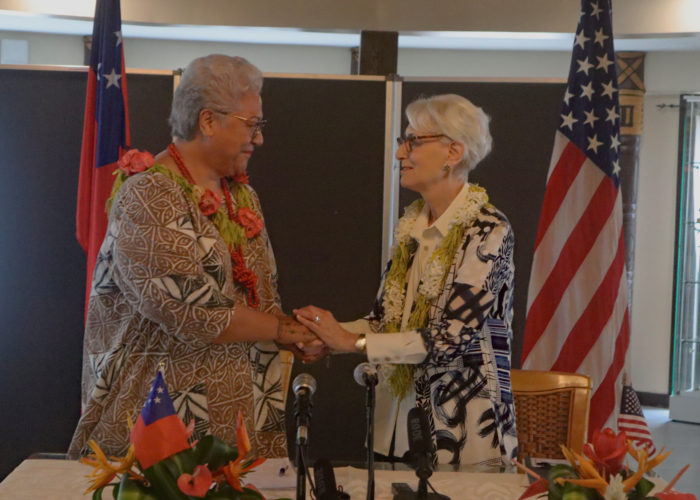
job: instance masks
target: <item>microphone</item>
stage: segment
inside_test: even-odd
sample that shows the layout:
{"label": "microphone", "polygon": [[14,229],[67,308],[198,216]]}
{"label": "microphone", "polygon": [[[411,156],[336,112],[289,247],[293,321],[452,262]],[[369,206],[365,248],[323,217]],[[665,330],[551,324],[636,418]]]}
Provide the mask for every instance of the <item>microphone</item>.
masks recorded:
{"label": "microphone", "polygon": [[339,498],[333,468],[329,461],[325,459],[317,459],[314,464],[314,477],[316,489],[316,500],[339,500]]}
{"label": "microphone", "polygon": [[317,385],[314,377],[306,373],[302,373],[295,378],[292,384],[293,391],[295,395],[294,414],[297,424],[297,433],[296,444],[306,444],[308,437],[308,429],[312,406],[311,398],[316,390]]}
{"label": "microphone", "polygon": [[353,373],[354,380],[361,386],[366,387],[371,385],[376,386],[378,382],[378,376],[376,368],[371,364],[367,362],[364,362],[357,365]]}
{"label": "microphone", "polygon": [[434,452],[433,444],[428,422],[427,416],[423,409],[419,407],[414,407],[409,411],[407,420],[409,449],[411,453],[415,470],[419,479],[426,480],[432,475],[432,456]]}

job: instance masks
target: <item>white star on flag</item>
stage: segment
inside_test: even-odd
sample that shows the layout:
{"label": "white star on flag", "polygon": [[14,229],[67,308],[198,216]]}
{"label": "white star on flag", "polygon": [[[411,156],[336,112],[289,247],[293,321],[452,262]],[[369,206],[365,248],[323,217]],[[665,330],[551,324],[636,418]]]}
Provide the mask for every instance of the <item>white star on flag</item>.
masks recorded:
{"label": "white star on flag", "polygon": [[595,135],[592,137],[588,137],[588,145],[587,149],[593,150],[595,154],[597,152],[598,147],[603,144],[597,140],[597,134],[593,134]]}
{"label": "white star on flag", "polygon": [[595,127],[595,123],[599,118],[595,115],[595,111],[591,110],[590,112],[586,111],[583,112],[586,116],[586,120],[584,121],[584,125],[589,125],[593,128]]}
{"label": "white star on flag", "polygon": [[602,93],[603,96],[607,96],[611,99],[613,98],[613,94],[618,91],[617,90],[614,85],[613,81],[611,80],[608,84],[602,83],[603,89],[604,89]]}
{"label": "white star on flag", "polygon": [[582,72],[586,75],[593,66],[588,60],[588,58],[586,58],[581,60],[577,60],[578,65],[579,63],[579,68],[576,72]]}
{"label": "white star on flag", "polygon": [[582,30],[578,33],[577,34],[575,38],[575,46],[578,45],[582,49],[584,49],[585,43],[585,42],[590,40],[590,38],[586,37]]}
{"label": "white star on flag", "polygon": [[155,403],[158,404],[161,402],[161,398],[160,397],[156,397],[155,399]]}
{"label": "white star on flag", "polygon": [[606,121],[609,121],[614,124],[615,120],[620,117],[618,115],[613,105],[613,107],[607,109],[607,116]]}
{"label": "white star on flag", "polygon": [[570,98],[574,95],[570,93],[568,87],[567,87],[565,91],[564,97],[564,101],[567,105],[568,107]]}
{"label": "white star on flag", "polygon": [[619,148],[620,144],[620,142],[616,134],[611,136],[611,149],[616,150]]}
{"label": "white star on flag", "polygon": [[115,68],[113,68],[110,74],[104,76],[108,83],[107,84],[106,88],[108,88],[112,86],[117,86],[115,87],[120,88],[119,84],[119,80],[121,77],[121,75],[116,73],[114,69]]}
{"label": "white star on flag", "polygon": [[607,72],[608,70],[608,66],[612,65],[614,63],[608,59],[608,56],[606,52],[603,57],[597,56],[596,57],[596,58],[599,62],[597,66],[596,65],[596,69],[602,69]]}
{"label": "white star on flag", "polygon": [[123,41],[122,36],[122,32],[120,31],[115,31],[114,33],[117,38],[116,46],[117,46],[121,45]]}
{"label": "white star on flag", "polygon": [[596,16],[596,19],[599,19],[599,14],[603,12],[603,9],[599,8],[598,3],[599,2],[591,2],[592,7],[593,9],[591,13],[592,16]]}
{"label": "white star on flag", "polygon": [[617,176],[619,176],[619,175],[621,168],[618,160],[615,160],[613,163],[613,174]]}
{"label": "white star on flag", "polygon": [[581,85],[582,93],[581,92],[581,97],[587,97],[590,101],[592,97],[594,92],[592,86],[592,81],[585,85]]}
{"label": "white star on flag", "polygon": [[603,32],[603,28],[601,27],[600,29],[595,31],[595,39],[594,43],[599,43],[603,48],[604,44],[604,41],[610,37],[606,35]]}
{"label": "white star on flag", "polygon": [[573,124],[579,121],[577,119],[573,117],[573,111],[570,111],[568,115],[561,114],[561,117],[563,121],[561,127],[569,127],[569,130],[573,131]]}
{"label": "white star on flag", "polygon": [[164,392],[164,391],[163,387],[158,387],[157,390],[158,393],[161,394]]}

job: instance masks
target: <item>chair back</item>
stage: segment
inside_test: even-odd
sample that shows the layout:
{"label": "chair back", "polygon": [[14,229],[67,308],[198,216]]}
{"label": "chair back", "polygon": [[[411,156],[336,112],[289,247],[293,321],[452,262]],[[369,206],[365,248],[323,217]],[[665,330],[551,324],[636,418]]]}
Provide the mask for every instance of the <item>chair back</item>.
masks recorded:
{"label": "chair back", "polygon": [[565,458],[559,445],[564,444],[569,448],[581,454],[586,439],[591,388],[590,378],[584,375],[559,372],[514,369],[510,371],[514,398],[519,446],[519,461],[526,456],[541,458]]}

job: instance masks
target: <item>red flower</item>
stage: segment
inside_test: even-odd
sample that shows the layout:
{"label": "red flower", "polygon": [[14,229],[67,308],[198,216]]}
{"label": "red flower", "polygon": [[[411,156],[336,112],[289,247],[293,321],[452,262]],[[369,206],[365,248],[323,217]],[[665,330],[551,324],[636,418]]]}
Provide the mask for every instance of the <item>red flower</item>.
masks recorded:
{"label": "red flower", "polygon": [[584,454],[593,462],[600,473],[605,475],[606,480],[609,480],[610,476],[616,474],[621,470],[624,458],[628,451],[626,435],[624,431],[617,434],[611,428],[606,428],[601,431],[596,430],[593,435],[592,439],[592,443],[587,443],[584,447]]}
{"label": "red flower", "polygon": [[144,171],[152,166],[155,161],[153,155],[146,151],[141,152],[137,149],[131,149],[118,160],[118,167],[125,175],[129,176]]}
{"label": "red flower", "polygon": [[177,481],[178,488],[187,495],[202,498],[207,494],[212,484],[212,475],[208,468],[204,465],[196,466],[193,474],[189,474],[185,473],[181,474]]}
{"label": "red flower", "polygon": [[208,216],[216,213],[221,205],[222,203],[221,196],[218,194],[208,189],[207,189],[201,197],[199,203],[199,207],[203,215]]}
{"label": "red flower", "polygon": [[234,175],[233,180],[238,183],[247,184],[249,184],[249,180],[248,176],[246,172],[243,173]]}
{"label": "red flower", "polygon": [[[263,463],[266,459],[260,458],[243,462],[246,455],[250,452],[251,448],[250,442],[243,422],[243,418],[240,410],[237,416],[237,424],[236,429],[237,439],[236,443],[238,450],[238,455],[236,459],[222,467],[224,474],[229,485],[237,491],[242,492],[243,488],[240,479],[248,472],[255,467]],[[249,484],[247,487],[253,486]]]}
{"label": "red flower", "polygon": [[259,234],[263,226],[261,218],[256,215],[254,211],[247,207],[240,207],[237,213],[237,219],[240,225],[244,228],[247,238],[252,238],[258,234]]}

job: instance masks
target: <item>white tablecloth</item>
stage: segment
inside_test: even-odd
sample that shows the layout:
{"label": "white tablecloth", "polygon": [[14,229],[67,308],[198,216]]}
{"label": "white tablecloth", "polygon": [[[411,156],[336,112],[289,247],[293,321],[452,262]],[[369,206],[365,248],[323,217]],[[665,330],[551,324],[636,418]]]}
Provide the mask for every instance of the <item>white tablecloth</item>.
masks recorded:
{"label": "white tablecloth", "polygon": [[[23,461],[0,485],[0,499],[5,500],[67,500],[86,499],[92,496],[83,494],[89,483],[85,477],[92,469],[75,461],[38,459]],[[517,499],[524,489],[527,482],[525,476],[516,474],[445,472],[435,472],[430,481],[439,493],[448,495],[454,500],[484,499],[491,500],[510,500]],[[375,500],[392,500],[391,482],[406,482],[414,489],[418,483],[413,471],[396,471],[376,470],[375,475]],[[366,494],[367,471],[351,467],[335,468],[336,481],[355,500],[365,499]],[[295,489],[262,491],[270,499],[280,497],[295,498]],[[255,479],[252,474],[249,479],[255,484]],[[104,498],[111,498],[111,494],[105,493]]]}
{"label": "white tablecloth", "polygon": [[[59,460],[33,459],[22,462],[0,485],[0,500],[78,500],[92,497],[83,493],[89,484],[85,476],[93,469],[74,461]],[[523,474],[505,473],[460,472],[435,472],[430,481],[439,493],[445,494],[453,500],[515,500],[520,496],[527,484],[527,479]],[[418,482],[413,471],[397,471],[375,470],[375,500],[392,500],[391,482],[405,482],[415,489]],[[366,498],[367,471],[351,467],[335,468],[336,482],[351,495],[352,500],[360,500]],[[280,497],[295,498],[295,489],[279,490],[263,489],[263,493],[270,499]],[[111,498],[111,493],[104,493],[104,499]],[[255,478],[252,474],[249,479],[255,484]]]}

